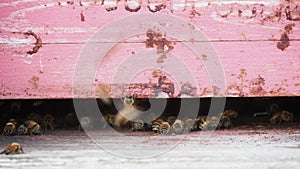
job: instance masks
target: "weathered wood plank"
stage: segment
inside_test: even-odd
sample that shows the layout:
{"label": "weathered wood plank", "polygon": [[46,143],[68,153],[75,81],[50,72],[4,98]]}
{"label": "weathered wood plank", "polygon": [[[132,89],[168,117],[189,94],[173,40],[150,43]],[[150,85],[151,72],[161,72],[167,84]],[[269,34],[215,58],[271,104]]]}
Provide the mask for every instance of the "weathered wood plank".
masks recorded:
{"label": "weathered wood plank", "polygon": [[[120,2],[116,10],[108,11],[108,8],[115,6],[115,1],[83,1],[27,0],[29,1],[1,1],[0,6],[0,66],[1,85],[0,90],[0,98],[59,98],[82,97],[97,97],[97,92],[97,86],[103,83],[112,85],[111,97],[121,97],[127,92],[132,92],[141,97],[148,97],[154,89],[153,85],[146,87],[139,83],[158,83],[158,77],[153,77],[153,70],[136,70],[136,75],[129,77],[133,81],[132,88],[125,90],[118,76],[122,76],[121,70],[126,76],[126,72],[133,71],[128,65],[138,68],[148,61],[156,63],[155,68],[166,69],[167,65],[174,68],[174,73],[164,71],[174,86],[174,91],[169,97],[177,97],[180,92],[186,96],[201,97],[218,96],[222,95],[231,96],[299,96],[300,92],[299,86],[300,56],[300,21],[299,6],[297,1],[290,2],[265,0],[261,1],[186,1],[167,1],[162,5],[156,4],[158,12],[154,13],[155,5],[152,0],[148,6],[146,2],[142,2],[141,8],[136,12],[130,12],[129,8],[140,5],[132,1],[124,2]],[[152,48],[147,35],[147,31],[141,32],[134,36],[126,38],[122,41],[115,41],[116,29],[110,29],[105,33],[107,38],[92,40],[96,47],[111,43],[114,47],[99,64],[95,75],[93,84],[96,89],[88,91],[76,91],[73,96],[72,90],[77,61],[88,41],[96,33],[107,25],[120,21],[123,17],[134,16],[143,15],[174,16],[192,24],[189,28],[183,25],[178,31],[178,35],[167,32],[155,31],[162,34]],[[197,54],[187,47],[189,43],[203,47],[208,46],[213,48],[219,59],[223,70],[225,79],[220,78],[224,83],[225,89],[220,91],[217,86],[212,85],[211,73],[207,67],[208,63],[213,63],[212,56],[208,53]],[[181,32],[188,31],[193,32],[196,26],[205,37],[180,35]],[[196,81],[197,91],[192,91],[184,84],[190,81],[191,76]],[[160,50],[165,50],[165,43],[169,44],[166,58],[161,54],[155,54]],[[190,72],[187,79],[176,79],[182,72]],[[157,26],[172,28],[164,25],[178,24],[173,19],[167,22]],[[120,30],[130,30],[132,25],[124,24]],[[145,19],[144,30],[155,29],[147,26],[148,20]],[[157,55],[148,60],[141,55]],[[162,36],[168,41],[160,44]],[[79,78],[85,79],[83,75]],[[124,64],[128,69],[123,68]]]}

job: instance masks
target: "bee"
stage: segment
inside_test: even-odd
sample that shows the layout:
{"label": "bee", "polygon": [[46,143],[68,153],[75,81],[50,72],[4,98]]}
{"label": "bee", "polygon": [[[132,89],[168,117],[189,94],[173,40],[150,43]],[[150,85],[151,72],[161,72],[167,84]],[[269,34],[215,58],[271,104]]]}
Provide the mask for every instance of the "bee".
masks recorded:
{"label": "bee", "polygon": [[18,143],[14,143],[16,142],[12,143],[6,146],[3,151],[0,152],[0,154],[7,154],[5,155],[14,154],[23,154],[24,152],[22,146]]}
{"label": "bee", "polygon": [[11,112],[14,113],[20,113],[21,109],[21,107],[22,103],[19,101],[14,101],[11,103],[11,107],[9,108],[11,108]]}
{"label": "bee", "polygon": [[279,111],[275,113],[271,116],[270,121],[271,124],[276,124],[276,123],[280,124],[283,120],[286,123],[292,123],[294,117],[293,113],[286,111]]}
{"label": "bee", "polygon": [[123,103],[124,107],[123,108],[120,112],[117,113],[114,119],[114,126],[117,127],[125,126],[129,121],[133,121],[136,120],[139,115],[138,111],[135,111],[134,104],[135,102],[132,96],[130,95],[128,95],[124,98]]}
{"label": "bee", "polygon": [[145,131],[145,129],[144,122],[141,120],[139,119],[137,120],[133,122],[132,121],[132,126],[131,131]]}
{"label": "bee", "polygon": [[65,127],[76,128],[78,125],[79,127],[79,122],[75,114],[76,113],[71,112],[67,114],[64,119],[64,123]]}
{"label": "bee", "polygon": [[152,123],[152,126],[151,127],[153,132],[155,133],[159,133],[161,124],[163,123],[163,120],[161,119],[156,119],[158,120],[154,120]]}
{"label": "bee", "polygon": [[30,136],[35,135],[39,135],[41,134],[40,125],[36,122],[32,120],[28,120],[24,122],[24,126],[28,129],[28,132]]}
{"label": "bee", "polygon": [[170,130],[170,128],[171,128],[169,123],[168,122],[165,122],[161,123],[159,130],[159,132],[161,135],[165,135],[169,134]]}
{"label": "bee", "polygon": [[2,135],[11,136],[15,135],[16,133],[17,135],[17,127],[16,129],[17,123],[15,119],[10,119],[6,124],[4,127],[3,132],[2,130]]}
{"label": "bee", "polygon": [[176,134],[183,134],[184,132],[184,124],[182,120],[177,119],[177,121],[176,119],[172,126],[172,132],[174,132]]}
{"label": "bee", "polygon": [[237,117],[238,113],[236,111],[232,110],[225,110],[222,115],[223,116],[229,117],[229,118],[233,117]]}
{"label": "bee", "polygon": [[78,128],[79,132],[80,131],[83,129],[89,130],[93,129],[94,125],[93,127],[93,122],[91,118],[87,116],[83,116],[85,117],[81,117],[80,120],[80,124]]}
{"label": "bee", "polygon": [[48,129],[52,131],[54,130],[54,118],[52,114],[47,114],[43,116],[43,119],[42,124],[44,128],[45,131],[49,130]]}
{"label": "bee", "polygon": [[184,122],[185,127],[185,131],[187,132],[191,131],[195,131],[198,130],[198,127],[196,123],[196,120],[190,119],[186,119],[185,124]]}
{"label": "bee", "polygon": [[172,124],[176,121],[176,117],[174,116],[170,116],[167,118],[167,122],[171,125],[174,125]]}
{"label": "bee", "polygon": [[282,120],[281,116],[282,112],[283,111],[279,111],[275,113],[271,116],[270,121],[270,123],[273,124],[279,123],[280,124]]}
{"label": "bee", "polygon": [[205,130],[218,129],[219,127],[219,120],[220,120],[218,116],[210,116],[212,117],[207,117],[203,125],[204,126],[203,129]]}
{"label": "bee", "polygon": [[22,125],[19,126],[17,130],[19,136],[20,135],[27,135],[28,133],[28,128],[25,127],[23,123]]}
{"label": "bee", "polygon": [[33,107],[37,107],[41,106],[44,102],[43,100],[35,100],[32,104]]}
{"label": "bee", "polygon": [[230,118],[226,116],[223,116],[223,118],[222,116],[218,125],[217,129],[227,129],[232,127],[232,124]]}
{"label": "bee", "polygon": [[281,118],[285,123],[292,123],[294,118],[294,114],[290,112],[286,111],[282,111]]}
{"label": "bee", "polygon": [[107,124],[111,125],[109,126],[114,126],[115,122],[115,115],[111,114],[108,114],[104,116],[104,120],[105,119],[107,123],[106,124],[105,123],[103,127],[106,128]]}
{"label": "bee", "polygon": [[144,117],[144,122],[145,130],[150,131],[152,131],[152,124],[155,119],[156,119],[155,114],[151,113],[150,114],[149,113],[145,119]]}
{"label": "bee", "polygon": [[199,116],[196,120],[193,128],[196,130],[205,130],[205,129],[208,125],[208,121],[207,123],[206,118],[205,116]]}
{"label": "bee", "polygon": [[43,119],[43,118],[40,114],[34,113],[32,113],[28,115],[27,118],[28,119],[32,120],[40,124],[42,123]]}

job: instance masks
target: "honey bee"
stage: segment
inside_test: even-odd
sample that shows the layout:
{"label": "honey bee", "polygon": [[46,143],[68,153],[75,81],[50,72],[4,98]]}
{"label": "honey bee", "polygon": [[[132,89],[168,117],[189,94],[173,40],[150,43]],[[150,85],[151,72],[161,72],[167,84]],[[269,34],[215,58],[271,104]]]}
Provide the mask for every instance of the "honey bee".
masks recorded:
{"label": "honey bee", "polygon": [[43,118],[40,114],[34,113],[32,113],[28,115],[27,118],[28,119],[32,120],[40,124],[42,123],[43,119]]}
{"label": "honey bee", "polygon": [[135,112],[134,104],[135,102],[132,96],[131,95],[127,95],[124,99],[123,101],[124,107],[120,112],[119,111],[115,117],[114,124],[114,126],[118,127],[125,126],[129,121],[133,121],[136,120],[139,115],[139,114],[136,110]]}
{"label": "honey bee", "polygon": [[21,107],[22,103],[19,101],[13,101],[11,104],[11,112],[14,113],[20,113],[21,109]]}
{"label": "honey bee", "polygon": [[282,112],[283,111],[279,111],[275,113],[271,116],[270,121],[270,123],[273,124],[279,123],[280,124],[282,120],[281,116]]}
{"label": "honey bee", "polygon": [[204,129],[208,126],[208,122],[206,120],[206,116],[199,116],[196,120],[193,128],[196,130],[206,130]]}
{"label": "honey bee", "polygon": [[283,120],[286,124],[288,123],[292,123],[294,117],[293,113],[286,111],[279,111],[275,113],[271,116],[270,121],[271,124],[276,124],[276,123],[280,124]]}
{"label": "honey bee", "polygon": [[18,135],[27,135],[28,133],[28,129],[23,125],[25,124],[23,124],[19,126],[17,130],[18,131]]}
{"label": "honey bee", "polygon": [[131,131],[145,131],[145,129],[144,122],[141,120],[139,119],[137,120],[133,122],[132,121],[132,126]]}
{"label": "honey bee", "polygon": [[43,119],[42,124],[44,128],[45,131],[49,130],[48,129],[52,131],[54,130],[54,118],[52,114],[47,114],[43,116]]}
{"label": "honey bee", "polygon": [[76,113],[71,112],[67,114],[64,119],[64,123],[65,127],[75,128],[79,126],[79,122],[75,114]]}
{"label": "honey bee", "polygon": [[282,111],[281,118],[285,123],[292,123],[294,118],[294,114],[290,112],[286,111]]}
{"label": "honey bee", "polygon": [[170,133],[170,128],[171,130],[170,124],[168,122],[164,122],[160,125],[159,132],[161,135],[166,135]]}
{"label": "honey bee", "polygon": [[198,130],[198,126],[196,120],[190,119],[186,119],[185,123],[184,121],[185,131],[188,132],[193,131],[197,131]]}
{"label": "honey bee", "polygon": [[232,127],[232,124],[230,118],[226,116],[223,116],[223,118],[222,116],[218,125],[217,129],[227,129]]}
{"label": "honey bee", "polygon": [[184,124],[182,120],[177,119],[177,121],[176,119],[172,126],[172,132],[174,132],[176,134],[183,134],[184,132]]}
{"label": "honey bee", "polygon": [[12,136],[16,134],[17,134],[17,130],[16,125],[17,127],[17,121],[16,123],[15,119],[10,119],[6,124],[4,127],[3,132],[2,130],[2,135],[8,136]]}
{"label": "honey bee", "polygon": [[212,117],[207,117],[203,124],[203,130],[205,130],[218,129],[220,125],[219,124],[219,117],[217,116],[210,116]]}
{"label": "honey bee", "polygon": [[94,126],[93,125],[92,119],[90,117],[86,116],[82,117],[80,119],[80,124],[78,128],[79,132],[80,131],[83,129],[89,130],[93,129]]}
{"label": "honey bee", "polygon": [[8,145],[4,148],[5,149],[1,151],[0,154],[7,154],[5,155],[14,154],[23,154],[24,152],[22,146],[18,143],[14,143],[16,142],[12,143]]}
{"label": "honey bee", "polygon": [[176,121],[176,117],[174,116],[170,116],[167,118],[167,122],[171,125],[174,125],[172,124]]}
{"label": "honey bee", "polygon": [[34,121],[32,120],[28,120],[24,122],[24,126],[28,129],[28,132],[30,136],[35,135],[39,135],[41,134],[40,125]]}
{"label": "honey bee", "polygon": [[163,123],[163,120],[161,119],[156,119],[158,120],[154,120],[152,123],[152,127],[151,127],[153,132],[155,133],[159,133],[161,124]]}
{"label": "honey bee", "polygon": [[222,115],[223,116],[229,117],[229,118],[233,117],[237,117],[238,113],[236,111],[232,110],[225,110]]}
{"label": "honey bee", "polygon": [[43,100],[35,100],[32,104],[33,107],[37,107],[41,106],[44,102]]}
{"label": "honey bee", "polygon": [[151,113],[149,114],[148,115],[145,119],[144,117],[144,120],[145,130],[150,131],[152,131],[152,125],[153,121],[157,118],[155,118],[155,114]]}

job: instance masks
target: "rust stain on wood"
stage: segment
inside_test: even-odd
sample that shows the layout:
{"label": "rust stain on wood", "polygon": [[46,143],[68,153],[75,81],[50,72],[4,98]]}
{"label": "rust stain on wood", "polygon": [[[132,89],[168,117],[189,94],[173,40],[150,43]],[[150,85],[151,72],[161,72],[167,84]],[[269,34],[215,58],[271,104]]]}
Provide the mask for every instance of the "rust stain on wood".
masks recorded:
{"label": "rust stain on wood", "polygon": [[27,31],[29,32],[25,32],[24,35],[31,36],[33,36],[35,39],[36,40],[35,45],[32,49],[33,50],[27,51],[27,54],[31,55],[38,52],[38,51],[42,46],[42,39],[36,34],[32,31]]}
{"label": "rust stain on wood", "polygon": [[[300,5],[298,1],[271,1],[266,0],[258,2],[252,1],[176,1],[150,1],[126,1],[107,1],[103,0],[97,1],[58,1],[47,0],[41,5],[39,1],[25,2],[14,2],[0,3],[1,12],[0,43],[0,52],[4,57],[0,57],[0,74],[3,80],[0,90],[2,98],[21,98],[44,97],[55,98],[72,97],[72,77],[77,58],[82,48],[89,38],[100,28],[114,20],[131,15],[145,14],[158,15],[163,14],[174,15],[190,22],[193,27],[199,29],[207,37],[207,41],[200,41],[195,38],[184,39],[172,39],[173,36],[152,28],[138,38],[125,42],[131,45],[128,56],[137,55],[146,48],[154,48],[160,56],[157,60],[158,65],[163,65],[169,60],[168,55],[177,55],[184,60],[195,76],[199,89],[195,96],[195,87],[183,82],[179,85],[172,79],[167,76],[165,80],[161,77],[164,85],[158,83],[159,75],[150,83],[149,79],[144,79],[144,82],[127,84],[139,97],[148,97],[150,92],[155,90],[175,94],[165,94],[169,97],[179,97],[181,93],[197,97],[215,96],[219,89],[215,86],[209,86],[210,78],[203,78],[205,73],[205,65],[200,65],[211,61],[211,55],[206,52],[197,57],[200,62],[193,60],[194,56],[186,48],[182,47],[183,42],[191,42],[200,46],[208,42],[212,44],[223,64],[226,77],[227,87],[226,96],[263,96],[300,95],[298,78],[294,78],[300,70],[299,55]],[[111,56],[104,64],[116,66],[119,61],[127,57]],[[103,73],[105,82],[113,73],[108,71]],[[109,38],[95,42],[100,45],[107,42],[112,43]],[[81,97],[94,97],[93,92],[87,92]],[[123,84],[108,84],[120,89]],[[62,16],[66,18],[67,22],[59,22]],[[172,85],[178,85],[178,91],[172,89]],[[34,44],[33,48],[28,51],[28,44]],[[43,70],[39,77],[35,75],[39,70]],[[36,41],[32,43],[29,37],[33,37]],[[124,42],[112,42],[119,45]],[[15,77],[19,77],[17,83]],[[27,77],[37,77],[29,79]],[[58,15],[49,15],[54,13]]]}

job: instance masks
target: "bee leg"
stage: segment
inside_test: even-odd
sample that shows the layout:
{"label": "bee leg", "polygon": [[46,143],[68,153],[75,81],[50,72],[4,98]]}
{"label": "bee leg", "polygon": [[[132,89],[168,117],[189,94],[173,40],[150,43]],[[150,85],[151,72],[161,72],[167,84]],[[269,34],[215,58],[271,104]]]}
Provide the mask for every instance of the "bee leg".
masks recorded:
{"label": "bee leg", "polygon": [[33,134],[32,129],[29,129],[29,135],[32,136],[33,136]]}
{"label": "bee leg", "polygon": [[21,146],[18,150],[19,155],[20,154],[24,153],[23,148]]}

